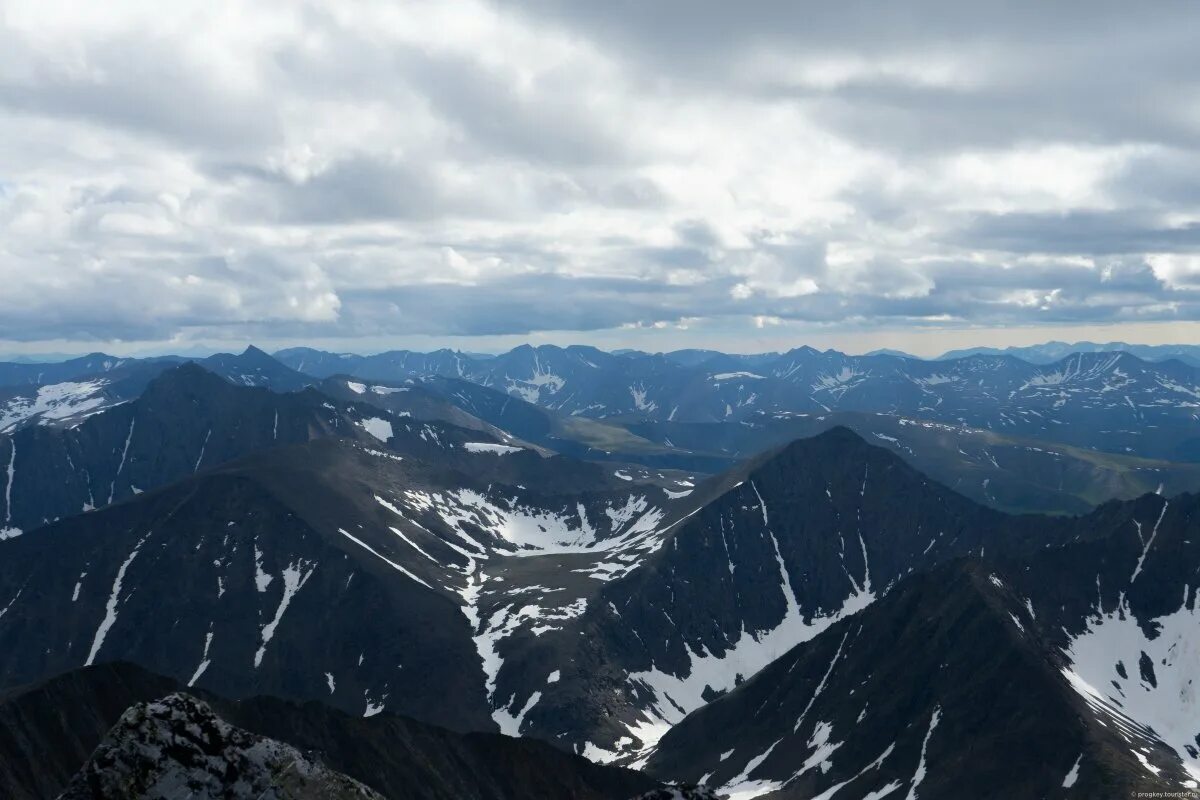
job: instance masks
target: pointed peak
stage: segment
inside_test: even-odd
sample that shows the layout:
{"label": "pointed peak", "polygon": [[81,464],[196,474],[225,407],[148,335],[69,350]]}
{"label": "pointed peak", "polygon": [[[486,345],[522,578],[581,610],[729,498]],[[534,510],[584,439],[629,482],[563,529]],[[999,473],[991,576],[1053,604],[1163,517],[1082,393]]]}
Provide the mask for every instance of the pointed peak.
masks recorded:
{"label": "pointed peak", "polygon": [[788,451],[793,450],[806,451],[830,449],[847,450],[859,450],[868,448],[872,451],[888,452],[889,456],[893,454],[870,443],[854,430],[844,425],[839,424],[831,427],[813,436],[794,440],[783,447],[780,451]]}

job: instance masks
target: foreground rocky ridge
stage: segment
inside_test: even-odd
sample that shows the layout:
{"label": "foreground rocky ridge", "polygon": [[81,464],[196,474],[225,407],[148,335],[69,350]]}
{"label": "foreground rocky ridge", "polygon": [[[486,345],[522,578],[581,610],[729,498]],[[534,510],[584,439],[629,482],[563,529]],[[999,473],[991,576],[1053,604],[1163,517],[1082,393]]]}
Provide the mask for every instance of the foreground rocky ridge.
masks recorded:
{"label": "foreground rocky ridge", "polygon": [[382,796],[354,780],[329,769],[286,744],[241,730],[220,719],[205,702],[185,693],[173,693],[161,699],[132,706],[122,716],[61,795],[60,800],[122,800],[182,796],[204,800],[232,797],[250,797],[272,800],[382,800]]}
{"label": "foreground rocky ridge", "polygon": [[279,798],[367,798],[381,796],[398,800],[504,800],[574,797],[584,800],[622,800],[653,789],[657,783],[643,774],[594,764],[543,743],[488,734],[459,734],[386,713],[367,719],[353,718],[317,703],[300,705],[264,696],[236,703],[194,689],[183,693],[178,683],[128,664],[115,663],[73,671],[0,697],[0,795],[15,800],[54,797],[64,791],[67,798],[153,798],[194,791],[196,797],[257,797],[259,791],[274,791]]}

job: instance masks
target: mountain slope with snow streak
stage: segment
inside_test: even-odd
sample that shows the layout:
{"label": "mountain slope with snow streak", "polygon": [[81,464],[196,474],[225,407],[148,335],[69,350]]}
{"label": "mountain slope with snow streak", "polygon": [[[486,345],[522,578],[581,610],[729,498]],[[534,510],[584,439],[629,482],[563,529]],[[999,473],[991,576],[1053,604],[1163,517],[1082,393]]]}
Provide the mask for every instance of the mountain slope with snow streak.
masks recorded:
{"label": "mountain slope with snow streak", "polygon": [[[186,364],[158,374],[138,397],[93,415],[73,426],[27,426],[0,437],[0,454],[7,456],[6,491],[0,497],[0,512],[7,528],[28,531],[57,519],[95,509],[169,483],[221,463],[266,448],[328,436],[339,436],[383,445],[367,426],[386,415],[364,404],[334,403],[328,398],[311,391],[279,395],[264,389],[238,387],[194,364]],[[377,424],[375,434],[386,428]]]}
{"label": "mountain slope with snow streak", "polygon": [[[690,715],[664,736],[646,764],[651,774],[696,782],[743,797],[854,797],[887,790],[905,792],[918,785],[921,797],[1006,796],[1128,797],[1135,792],[1187,792],[1200,783],[1200,715],[1194,688],[1200,633],[1196,588],[1200,574],[1200,543],[1194,539],[1200,517],[1200,497],[1186,494],[1169,500],[1152,494],[1129,502],[1108,504],[1086,517],[1058,520],[1058,545],[1018,554],[1000,552],[913,574],[867,609],[787,653],[733,692]],[[916,758],[918,721],[936,714],[939,723],[924,743],[929,759]]]}
{"label": "mountain slope with snow streak", "polygon": [[[986,551],[1023,552],[1041,547],[1061,536],[1045,517],[1014,526],[1011,517],[985,509],[924,478],[891,453],[868,444],[847,429],[836,429],[809,440],[801,440],[696,490],[704,505],[673,528],[661,547],[630,574],[604,587],[573,629],[547,638],[511,666],[514,677],[542,663],[565,664],[557,681],[544,687],[521,732],[564,743],[603,761],[644,755],[662,733],[708,701],[733,688],[783,653],[865,607],[906,574],[949,558]],[[497,685],[515,693],[518,708],[534,690],[500,671]],[[898,507],[893,497],[908,498]]]}
{"label": "mountain slope with snow streak", "polygon": [[370,443],[333,437],[276,448],[91,514],[72,518],[5,543],[0,583],[12,595],[0,625],[0,682],[20,682],[87,661],[128,658],[187,682],[237,696],[263,691],[332,703],[354,714],[394,709],[459,729],[499,730],[515,712],[492,694],[489,679],[516,640],[559,629],[581,613],[597,589],[627,571],[656,546],[677,502],[658,486],[620,481],[594,466],[523,452],[503,457],[470,451],[445,440],[425,441],[419,434],[439,430],[422,423],[406,433],[430,450],[401,456]]}
{"label": "mountain slope with snow streak", "polygon": [[[1185,791],[1190,778],[1168,746],[1140,739],[1132,748],[1119,728],[1097,719],[1060,673],[1057,654],[1039,637],[1033,613],[984,560],[959,560],[910,577],[869,608],[790,651],[733,692],[693,714],[665,735],[645,768],[653,775],[692,780],[734,797],[778,799],[913,796],[924,798],[1009,797],[1121,798],[1140,792]],[[1152,762],[1158,772],[1143,768],[1139,756]]]}
{"label": "mountain slope with snow streak", "polygon": [[[1131,753],[1148,745],[1169,747],[1193,781],[1200,782],[1200,698],[1195,689],[1197,659],[1200,655],[1200,615],[1197,608],[1197,592],[1200,587],[1200,495],[1186,494],[1169,499],[1150,494],[1132,503],[1107,505],[1094,514],[1092,523],[1079,531],[1069,547],[1048,551],[1025,565],[1006,565],[1014,590],[1028,598],[1041,633],[1063,657],[1062,672],[1096,718],[1120,730]],[[1150,760],[1160,769],[1170,765],[1170,760]]]}

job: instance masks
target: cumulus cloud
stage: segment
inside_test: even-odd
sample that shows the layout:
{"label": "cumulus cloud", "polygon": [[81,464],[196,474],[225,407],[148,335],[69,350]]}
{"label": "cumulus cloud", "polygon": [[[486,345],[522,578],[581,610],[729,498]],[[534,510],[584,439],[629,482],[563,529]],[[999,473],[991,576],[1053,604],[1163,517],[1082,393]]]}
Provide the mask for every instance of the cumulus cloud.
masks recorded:
{"label": "cumulus cloud", "polygon": [[1150,15],[1122,3],[976,4],[931,0],[903,8],[850,2],[820,9],[784,2],[565,3],[558,0],[454,0],[444,3],[179,2],[167,9],[129,0],[97,5],[66,0],[10,0],[0,25],[0,340],[373,338],[404,335],[502,337],[551,331],[698,330],[738,320],[756,331],[802,323],[861,331],[912,325],[1004,326],[1193,320],[1200,314],[1200,113],[1200,55],[1189,34],[1200,20],[1194,3],[1163,3]]}

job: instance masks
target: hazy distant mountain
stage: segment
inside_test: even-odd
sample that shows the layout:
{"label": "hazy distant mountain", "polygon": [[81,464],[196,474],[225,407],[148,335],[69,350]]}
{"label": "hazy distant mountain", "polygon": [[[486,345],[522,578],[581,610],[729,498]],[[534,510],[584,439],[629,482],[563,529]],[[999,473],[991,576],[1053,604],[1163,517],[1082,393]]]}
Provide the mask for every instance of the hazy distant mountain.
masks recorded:
{"label": "hazy distant mountain", "polygon": [[52,352],[44,352],[46,353],[26,354],[0,354],[0,362],[20,364],[39,364],[54,363],[66,361],[81,357],[77,352],[72,354]]}
{"label": "hazy distant mountain", "polygon": [[949,360],[978,355],[1008,355],[1037,364],[1049,364],[1075,353],[1127,352],[1147,361],[1157,362],[1175,358],[1194,366],[1200,366],[1200,345],[1142,345],[1119,342],[1100,343],[1088,342],[1069,343],[1057,341],[1052,341],[1043,344],[1023,347],[991,348],[981,347],[948,351],[936,360]]}
{"label": "hazy distant mountain", "polygon": [[1200,461],[1200,432],[1194,424],[1200,401],[1200,368],[1176,360],[1149,362],[1127,353],[1080,353],[1048,365],[1036,365],[1011,356],[978,355],[947,361],[926,361],[889,355],[855,356],[803,347],[780,355],[741,356],[693,352],[681,363],[669,355],[613,354],[586,347],[524,346],[482,362],[449,350],[426,354],[398,352],[353,359],[311,351],[285,351],[276,355],[293,367],[321,375],[334,371],[372,380],[399,381],[439,376],[473,382],[563,414],[617,422],[743,422],[765,413],[876,412],[956,424],[1112,452],[1183,461]]}
{"label": "hazy distant mountain", "polygon": [[977,502],[1007,511],[1078,514],[1111,499],[1132,499],[1149,492],[1161,491],[1169,496],[1185,491],[1200,491],[1200,464],[1148,459],[1094,450],[989,430],[881,413],[838,412],[815,414],[760,414],[735,423],[644,422],[627,424],[629,430],[645,440],[670,444],[696,457],[725,458],[730,465],[796,439],[810,437],[837,426],[848,427],[873,444],[889,449],[921,472]]}
{"label": "hazy distant mountain", "polygon": [[916,359],[917,357],[903,351],[887,348],[881,348],[866,353],[867,356],[876,356],[883,355],[901,358]]}
{"label": "hazy distant mountain", "polygon": [[175,357],[166,357],[146,359],[121,358],[97,353],[60,362],[10,362],[0,363],[0,386],[8,387],[44,385],[77,380],[84,377],[108,376],[124,376],[131,368],[150,363],[163,362],[167,365],[182,360]]}

